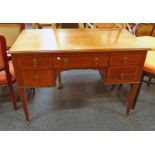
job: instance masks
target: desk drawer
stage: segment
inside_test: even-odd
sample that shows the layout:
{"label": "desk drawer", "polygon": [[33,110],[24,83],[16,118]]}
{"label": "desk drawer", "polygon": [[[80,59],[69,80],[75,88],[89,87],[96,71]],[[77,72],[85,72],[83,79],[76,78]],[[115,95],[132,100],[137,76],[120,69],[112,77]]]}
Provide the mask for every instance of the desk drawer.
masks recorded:
{"label": "desk drawer", "polygon": [[87,67],[85,68],[96,67],[102,67],[107,66],[108,62],[108,56],[106,55],[88,55],[84,56],[59,56],[54,58],[54,67],[57,68],[67,68],[69,67],[74,68]]}
{"label": "desk drawer", "polygon": [[40,57],[42,56],[23,56],[19,58],[19,67],[23,69],[30,69],[34,68],[35,69],[40,68],[38,69],[50,68],[51,64],[51,60],[50,57],[46,56]]}
{"label": "desk drawer", "polygon": [[109,68],[107,82],[110,83],[119,83],[123,82],[121,83],[128,82],[135,82],[137,78],[139,71],[139,67],[135,66],[136,67],[111,67]]}
{"label": "desk drawer", "polygon": [[54,85],[53,75],[51,70],[38,70],[40,71],[36,70],[26,70],[22,71],[23,86],[24,85],[26,87],[35,87],[46,86],[50,86]]}
{"label": "desk drawer", "polygon": [[115,65],[113,66],[120,65],[136,65],[140,64],[142,58],[142,54],[140,53],[123,53],[125,54],[121,53],[123,54],[112,54],[110,60],[110,65]]}

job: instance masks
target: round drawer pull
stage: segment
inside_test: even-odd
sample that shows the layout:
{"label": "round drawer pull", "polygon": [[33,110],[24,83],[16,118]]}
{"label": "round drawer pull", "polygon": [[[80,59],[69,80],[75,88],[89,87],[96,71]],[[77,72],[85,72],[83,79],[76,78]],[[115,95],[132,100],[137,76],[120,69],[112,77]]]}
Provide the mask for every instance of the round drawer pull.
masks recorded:
{"label": "round drawer pull", "polygon": [[128,57],[126,55],[123,59],[124,64],[125,63],[128,63]]}
{"label": "round drawer pull", "polygon": [[34,67],[38,67],[38,63],[36,58],[33,58],[33,65]]}
{"label": "round drawer pull", "polygon": [[35,80],[37,81],[41,80],[40,79],[39,75],[35,75]]}
{"label": "round drawer pull", "polygon": [[94,60],[96,65],[97,63],[98,65],[99,58],[95,57]]}
{"label": "round drawer pull", "polygon": [[68,59],[66,58],[64,58],[64,64],[67,65],[68,63]]}
{"label": "round drawer pull", "polygon": [[62,59],[60,57],[56,57],[58,58],[56,59],[60,61]]}
{"label": "round drawer pull", "polygon": [[120,75],[120,79],[124,79],[125,75],[125,73],[121,73]]}

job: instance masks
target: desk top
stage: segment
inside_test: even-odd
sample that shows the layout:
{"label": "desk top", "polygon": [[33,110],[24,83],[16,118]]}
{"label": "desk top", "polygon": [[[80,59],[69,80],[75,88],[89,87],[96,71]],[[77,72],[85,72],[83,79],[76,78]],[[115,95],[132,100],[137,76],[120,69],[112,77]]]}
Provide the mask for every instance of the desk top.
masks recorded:
{"label": "desk top", "polygon": [[105,28],[107,29],[58,29],[54,30],[50,29],[36,29],[24,30],[17,39],[16,41],[12,47],[9,52],[12,53],[25,53],[32,52],[30,53],[41,52],[56,52],[54,53],[61,52],[65,52],[86,51],[102,51],[102,52],[126,50],[130,51],[137,50],[148,50],[148,46],[145,45],[129,32],[125,29],[109,29]]}
{"label": "desk top", "polygon": [[155,37],[147,36],[140,36],[142,37],[137,37],[138,40],[142,42],[143,42],[144,45],[150,48],[150,49],[155,51]]}

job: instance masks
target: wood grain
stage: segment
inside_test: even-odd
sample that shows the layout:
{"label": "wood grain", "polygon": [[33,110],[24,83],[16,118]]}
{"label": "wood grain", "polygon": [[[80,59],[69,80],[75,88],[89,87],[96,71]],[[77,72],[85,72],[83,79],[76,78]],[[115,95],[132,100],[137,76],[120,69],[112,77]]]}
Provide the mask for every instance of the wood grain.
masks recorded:
{"label": "wood grain", "polygon": [[30,30],[24,30],[18,38],[17,40],[10,50],[10,53],[22,53],[27,52],[25,53],[31,52],[29,53],[40,52],[48,52],[53,53],[68,52],[70,53],[78,51],[90,52],[94,52],[94,50],[98,50],[98,52],[111,51],[126,50],[130,51],[135,50],[146,50],[148,49],[146,45],[145,45],[129,32],[127,30],[123,29],[124,30],[116,29],[81,29],[60,29],[62,30],[57,29],[53,30],[42,29],[40,30],[36,29],[32,29]]}
{"label": "wood grain", "polygon": [[49,86],[55,86],[56,80],[59,75],[61,71],[73,69],[95,69],[99,70],[101,75],[103,78],[103,82],[109,84],[132,84],[132,87],[130,91],[128,101],[126,114],[129,114],[133,104],[137,89],[139,84],[146,55],[148,49],[146,45],[145,45],[129,32],[124,29],[123,30],[117,29],[85,29],[81,30],[81,29],[76,30],[72,29],[54,30],[56,31],[44,29],[44,30],[24,30],[10,50],[10,54],[11,52],[16,75],[17,83],[20,93],[21,99],[23,106],[25,114],[26,120],[29,121],[29,116],[28,114],[26,101],[24,96],[23,89],[28,88],[42,87]]}

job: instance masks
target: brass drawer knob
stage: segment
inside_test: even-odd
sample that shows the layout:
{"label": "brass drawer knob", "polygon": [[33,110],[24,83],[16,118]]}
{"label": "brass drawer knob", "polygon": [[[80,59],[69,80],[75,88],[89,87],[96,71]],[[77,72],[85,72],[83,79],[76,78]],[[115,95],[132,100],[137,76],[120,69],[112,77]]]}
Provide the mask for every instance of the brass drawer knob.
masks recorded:
{"label": "brass drawer knob", "polygon": [[67,65],[68,63],[68,59],[66,58],[64,58],[64,64]]}
{"label": "brass drawer knob", "polygon": [[126,55],[123,59],[124,64],[125,63],[128,63],[128,57]]}
{"label": "brass drawer knob", "polygon": [[35,75],[35,80],[37,81],[41,80],[40,79],[39,75]]}
{"label": "brass drawer knob", "polygon": [[60,61],[62,59],[59,57],[57,57],[57,60]]}
{"label": "brass drawer knob", "polygon": [[98,65],[99,58],[95,57],[94,60],[96,65],[97,63]]}
{"label": "brass drawer knob", "polygon": [[123,80],[125,76],[125,73],[121,73],[120,75],[120,79],[122,79]]}
{"label": "brass drawer knob", "polygon": [[33,58],[33,65],[34,67],[38,67],[38,63],[36,58]]}

